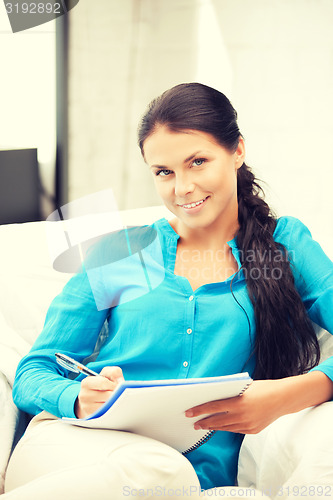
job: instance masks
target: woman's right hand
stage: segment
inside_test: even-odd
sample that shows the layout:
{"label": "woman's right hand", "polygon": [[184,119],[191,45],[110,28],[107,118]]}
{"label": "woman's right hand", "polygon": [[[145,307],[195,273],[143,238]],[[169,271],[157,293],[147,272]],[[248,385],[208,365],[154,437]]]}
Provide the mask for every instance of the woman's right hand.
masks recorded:
{"label": "woman's right hand", "polygon": [[103,404],[107,401],[114,390],[119,383],[124,380],[123,374],[121,368],[116,366],[108,366],[103,368],[98,376],[88,376],[81,381],[81,389],[75,403],[75,408],[74,408],[77,418],[84,418],[96,411]]}

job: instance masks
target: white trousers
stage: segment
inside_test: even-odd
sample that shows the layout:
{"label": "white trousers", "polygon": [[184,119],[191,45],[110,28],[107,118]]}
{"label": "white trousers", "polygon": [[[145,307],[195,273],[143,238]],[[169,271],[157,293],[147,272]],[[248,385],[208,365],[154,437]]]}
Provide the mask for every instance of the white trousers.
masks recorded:
{"label": "white trousers", "polygon": [[156,496],[168,498],[182,498],[180,489],[185,488],[198,495],[200,488],[199,482],[193,467],[187,459],[172,448],[154,440],[126,432],[95,429],[86,429],[66,424],[45,412],[43,412],[32,420],[25,434],[13,452],[6,474],[4,499],[30,500],[102,500],[106,499],[117,500],[133,499],[137,497],[152,498]]}
{"label": "white trousers", "polygon": [[231,487],[218,488],[202,491],[195,470],[187,459],[171,447],[149,438],[126,432],[76,427],[65,423],[45,411],[31,421],[25,434],[16,447],[10,460],[6,475],[4,500],[122,500],[140,498],[158,498],[166,500],[184,498],[194,500],[211,497],[237,500],[247,498],[268,498],[252,488],[247,491],[243,488]]}

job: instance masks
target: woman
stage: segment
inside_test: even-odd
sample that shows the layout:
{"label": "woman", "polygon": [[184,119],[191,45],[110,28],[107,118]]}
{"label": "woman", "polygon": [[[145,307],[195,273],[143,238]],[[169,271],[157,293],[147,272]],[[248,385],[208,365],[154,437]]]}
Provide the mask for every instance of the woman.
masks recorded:
{"label": "woman", "polygon": [[[21,492],[34,492],[35,483],[59,493],[59,481],[88,498],[89,484],[100,487],[98,498],[121,498],[120,491],[129,479],[135,485],[164,484],[194,484],[197,476],[203,488],[235,484],[239,450],[244,434],[258,432],[279,417],[330,400],[333,394],[333,359],[318,365],[319,347],[311,320],[332,333],[333,265],[301,222],[288,216],[276,219],[261,196],[261,190],[245,161],[244,141],[238,128],[235,110],[223,94],[207,86],[194,83],[175,86],[152,102],[140,125],[139,144],[144,158],[152,173],[156,188],[166,206],[176,217],[169,222],[162,219],[153,224],[162,248],[165,276],[161,284],[145,295],[132,300],[113,302],[127,292],[123,288],[115,289],[116,276],[104,269],[97,277],[91,290],[88,273],[77,274],[50,306],[44,329],[31,351],[19,364],[14,389],[15,403],[33,415],[46,410],[36,417],[13,455],[7,477],[7,490],[24,485],[8,494],[18,499]],[[119,433],[104,431],[99,443],[97,431],[62,425],[55,417],[84,417],[96,410],[109,396],[120,379],[155,379],[211,376],[248,371],[255,380],[243,396],[209,403],[187,411],[187,417],[194,419],[196,428],[222,430],[185,458],[153,443],[140,445],[138,436],[126,436],[126,444],[118,444]],[[72,380],[55,365],[54,354],[58,350],[81,361],[91,354],[105,319],[109,326],[110,336],[100,349],[99,357],[88,365],[102,376]],[[34,466],[23,479],[13,480],[15,473],[33,453]],[[109,239],[96,253],[104,259],[112,246]],[[85,449],[92,462],[86,467],[81,455]],[[103,295],[104,307],[96,307],[96,297]],[[103,466],[97,468],[95,456],[103,455]],[[70,452],[79,442],[83,448],[76,455]],[[119,492],[110,497],[102,493],[110,489]],[[46,443],[48,452],[40,460],[41,450]],[[148,468],[150,476],[143,481]]]}

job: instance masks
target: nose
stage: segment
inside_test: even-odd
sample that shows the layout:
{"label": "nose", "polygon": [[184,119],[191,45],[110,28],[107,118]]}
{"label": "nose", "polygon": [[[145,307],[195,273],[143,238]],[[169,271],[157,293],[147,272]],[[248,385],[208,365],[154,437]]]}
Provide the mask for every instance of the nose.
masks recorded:
{"label": "nose", "polygon": [[185,198],[186,196],[194,191],[194,184],[190,176],[188,175],[180,174],[175,176],[175,193],[176,197],[181,198]]}

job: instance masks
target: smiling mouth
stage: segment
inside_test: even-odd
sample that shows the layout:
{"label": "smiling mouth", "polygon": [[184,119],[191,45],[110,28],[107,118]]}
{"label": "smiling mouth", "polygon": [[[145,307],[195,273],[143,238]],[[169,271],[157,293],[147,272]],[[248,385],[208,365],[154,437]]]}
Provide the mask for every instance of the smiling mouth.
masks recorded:
{"label": "smiling mouth", "polygon": [[208,196],[203,199],[199,201],[190,203],[189,204],[179,205],[180,207],[189,209],[192,208],[196,207],[196,206],[200,205],[205,202],[208,197]]}

